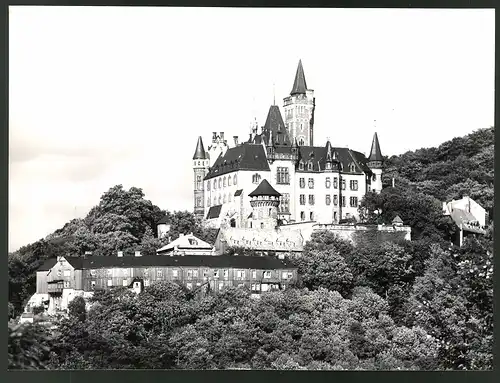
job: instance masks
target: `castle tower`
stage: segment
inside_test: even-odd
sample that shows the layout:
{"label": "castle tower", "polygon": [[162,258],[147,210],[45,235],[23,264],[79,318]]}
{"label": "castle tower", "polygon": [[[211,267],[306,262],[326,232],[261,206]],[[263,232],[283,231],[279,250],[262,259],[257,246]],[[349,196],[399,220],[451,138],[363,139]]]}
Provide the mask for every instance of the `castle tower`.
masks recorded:
{"label": "castle tower", "polygon": [[314,129],[313,131],[315,104],[314,91],[307,88],[304,72],[301,60],[299,61],[294,83],[290,96],[284,98],[285,125],[292,143],[296,138],[300,146],[313,146]]}
{"label": "castle tower", "polygon": [[368,161],[368,167],[372,170],[371,189],[370,191],[373,191],[379,193],[382,189],[382,172],[383,156],[382,156],[378,138],[376,131],[373,137],[372,144]]}
{"label": "castle tower", "polygon": [[205,151],[201,135],[198,140],[195,152],[193,158],[194,186],[194,213],[196,217],[203,218],[204,212],[205,201],[204,184],[203,180],[208,172],[209,164],[209,160],[207,155]]}
{"label": "castle tower", "polygon": [[277,226],[278,210],[281,194],[276,191],[265,178],[254,191],[249,194],[251,198],[250,202],[252,209],[252,218],[256,228],[269,229],[273,229]]}

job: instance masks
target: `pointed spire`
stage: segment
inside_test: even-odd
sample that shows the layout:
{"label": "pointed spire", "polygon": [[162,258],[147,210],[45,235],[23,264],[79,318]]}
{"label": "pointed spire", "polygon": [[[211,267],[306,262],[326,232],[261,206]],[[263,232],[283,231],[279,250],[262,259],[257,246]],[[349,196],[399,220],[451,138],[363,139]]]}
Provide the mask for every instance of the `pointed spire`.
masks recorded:
{"label": "pointed spire", "polygon": [[201,136],[199,136],[195,152],[193,158],[194,159],[207,159],[206,153],[204,147]]}
{"label": "pointed spire", "polygon": [[307,87],[303,68],[301,60],[299,60],[299,61],[295,78],[294,84],[292,90],[290,94],[292,95],[297,94],[305,94],[307,89]]}
{"label": "pointed spire", "polygon": [[275,100],[275,83],[273,83],[273,106],[274,106],[276,105]]}
{"label": "pointed spire", "polygon": [[373,138],[370,154],[369,159],[369,161],[383,161],[383,157],[381,151],[377,134],[375,131]]}

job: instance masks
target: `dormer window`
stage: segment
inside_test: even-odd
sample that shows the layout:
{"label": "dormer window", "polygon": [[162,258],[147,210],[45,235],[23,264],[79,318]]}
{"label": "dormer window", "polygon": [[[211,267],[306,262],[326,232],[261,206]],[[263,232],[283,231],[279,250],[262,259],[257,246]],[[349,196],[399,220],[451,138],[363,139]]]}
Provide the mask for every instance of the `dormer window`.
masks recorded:
{"label": "dormer window", "polygon": [[299,166],[299,170],[304,170],[304,163],[301,161],[300,160]]}
{"label": "dormer window", "polygon": [[355,172],[356,168],[354,164],[352,162],[350,165],[350,172]]}
{"label": "dormer window", "polygon": [[308,170],[311,171],[313,170],[313,163],[312,162],[308,162]]}
{"label": "dormer window", "polygon": [[328,162],[326,164],[326,169],[331,169],[331,164],[332,163]]}

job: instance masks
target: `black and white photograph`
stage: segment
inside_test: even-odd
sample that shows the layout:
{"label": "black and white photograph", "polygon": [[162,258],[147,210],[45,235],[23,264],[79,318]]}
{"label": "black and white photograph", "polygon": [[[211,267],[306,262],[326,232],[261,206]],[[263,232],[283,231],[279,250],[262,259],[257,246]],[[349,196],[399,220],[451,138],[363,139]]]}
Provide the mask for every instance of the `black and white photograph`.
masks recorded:
{"label": "black and white photograph", "polygon": [[8,370],[493,370],[493,293],[495,9],[135,7],[119,6],[9,6],[8,11]]}

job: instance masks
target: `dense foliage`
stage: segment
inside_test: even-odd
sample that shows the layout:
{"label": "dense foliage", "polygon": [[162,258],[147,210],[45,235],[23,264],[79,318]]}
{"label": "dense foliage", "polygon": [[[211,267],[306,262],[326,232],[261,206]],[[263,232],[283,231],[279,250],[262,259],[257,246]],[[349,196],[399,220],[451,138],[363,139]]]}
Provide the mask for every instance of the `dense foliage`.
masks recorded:
{"label": "dense foliage", "polygon": [[97,206],[93,207],[85,218],[72,220],[45,238],[26,246],[13,253],[9,254],[8,260],[9,280],[9,301],[14,307],[14,313],[20,313],[26,301],[35,291],[36,275],[35,271],[48,258],[59,256],[80,256],[89,251],[95,256],[107,256],[114,255],[118,251],[131,252],[139,250],[146,255],[154,255],[156,250],[168,242],[168,237],[161,239],[157,238],[157,222],[165,215],[171,226],[170,239],[175,239],[182,233],[192,232],[200,238],[210,242],[214,242],[216,232],[212,230],[205,230],[195,219],[193,214],[186,211],[166,212],[144,198],[144,194],[140,188],[132,187],[127,191],[120,185],[116,185],[105,192]]}
{"label": "dense foliage", "polygon": [[[462,249],[449,245],[456,229],[450,220],[442,215],[442,201],[469,195],[490,211],[493,205],[493,127],[445,143],[438,148],[424,149],[387,159],[384,179],[385,187],[380,194],[369,194],[363,199],[360,211],[365,222],[389,224],[397,214],[412,227],[412,241],[354,238],[354,243],[340,239],[330,232],[314,232],[301,257],[293,260],[298,268],[299,281],[285,290],[266,293],[256,300],[243,288],[230,288],[217,295],[191,292],[175,284],[166,282],[152,284],[138,295],[124,288],[95,292],[89,309],[82,298],[73,299],[67,317],[56,320],[57,329],[50,331],[38,324],[18,326],[9,321],[9,368],[92,369],[156,368],[161,369],[400,369],[492,369],[493,338],[493,223],[489,225],[486,237],[467,238]],[[119,249],[138,249],[151,255],[162,242],[155,237],[155,222],[166,214],[171,227],[171,239],[188,232],[213,243],[216,232],[202,229],[192,214],[185,212],[165,213],[145,199],[139,188],[125,190],[118,185],[108,191],[85,219],[72,221],[49,237],[9,255],[9,318],[13,318],[34,290],[34,271],[48,256],[93,251],[97,255],[109,255]],[[255,251],[233,248],[228,251],[235,256],[257,255]],[[395,187],[390,186],[392,177],[397,181]]]}

